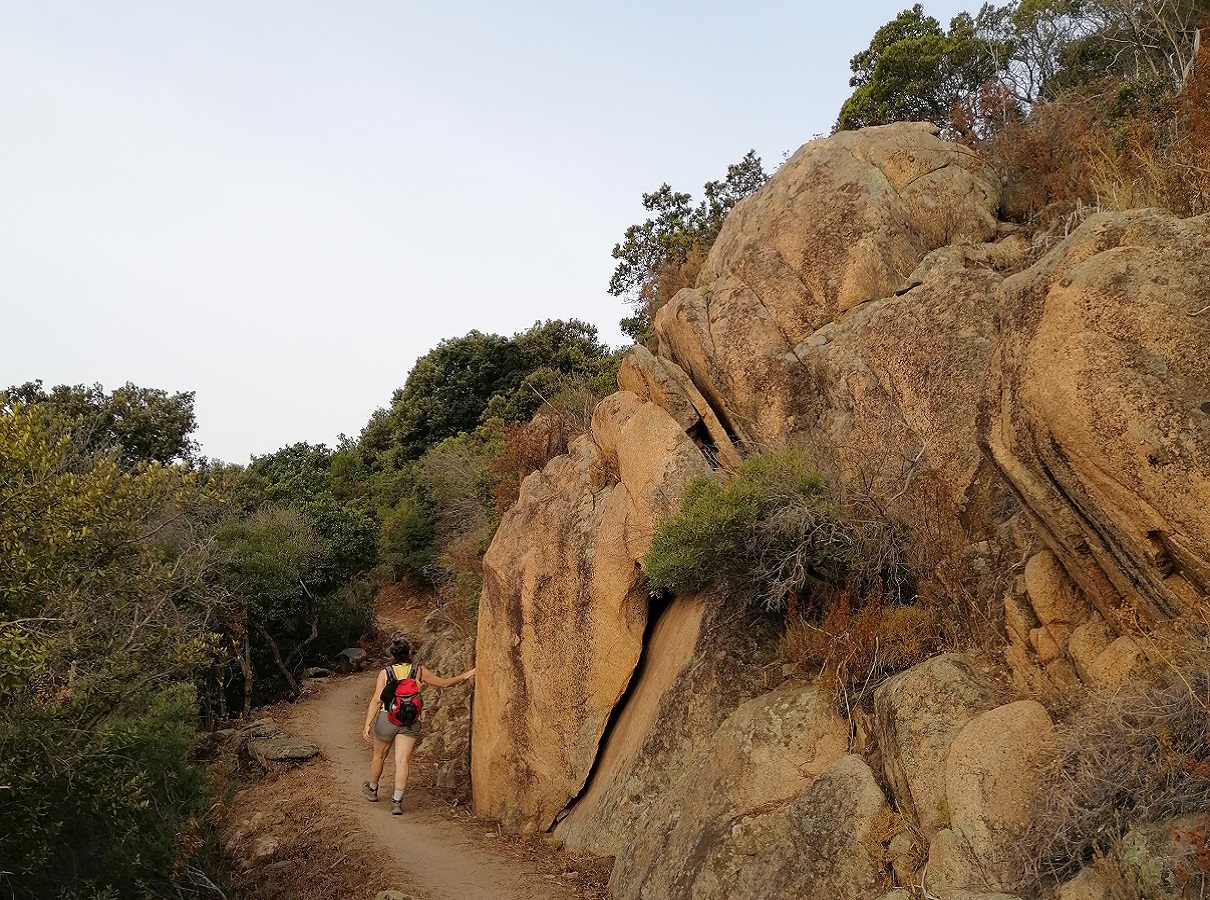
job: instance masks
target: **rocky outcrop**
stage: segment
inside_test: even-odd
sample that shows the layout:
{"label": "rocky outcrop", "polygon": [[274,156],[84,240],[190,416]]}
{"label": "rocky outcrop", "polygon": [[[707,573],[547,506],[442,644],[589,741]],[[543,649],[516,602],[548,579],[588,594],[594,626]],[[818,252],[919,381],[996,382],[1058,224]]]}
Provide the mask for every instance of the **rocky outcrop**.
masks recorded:
{"label": "rocky outcrop", "polygon": [[1007,280],[1000,291],[1000,338],[993,367],[986,436],[988,450],[1029,507],[1047,541],[1067,571],[1107,619],[1124,598],[1153,619],[1173,616],[1210,594],[1210,367],[1210,217],[1182,220],[1157,210],[1096,214],[1032,268]]}
{"label": "rocky outcrop", "polygon": [[[455,793],[461,799],[470,790],[471,691],[464,687],[444,690],[426,689],[424,693],[424,711],[425,725],[417,752],[437,765],[436,783],[438,787]],[[451,619],[445,609],[437,608],[423,620],[416,635],[419,643],[416,659],[422,664],[440,667],[438,674],[448,676],[474,667],[474,636]]]}
{"label": "rocky outcrop", "polygon": [[[1021,839],[1030,823],[1051,715],[1088,688],[1112,688],[1137,675],[1147,661],[1118,609],[1127,602],[1155,620],[1173,616],[1210,592],[1210,217],[1183,221],[1155,211],[1094,216],[1029,269],[1024,237],[994,220],[999,187],[968,149],[942,141],[931,126],[905,124],[834,136],[807,145],[729,216],[696,282],[656,313],[654,351],[636,346],[620,367],[619,391],[598,405],[589,435],[526,481],[487,555],[480,611],[473,770],[476,810],[518,829],[547,829],[570,848],[617,857],[611,886],[617,898],[876,897],[891,889],[891,877],[945,900],[1003,897],[1021,883]],[[920,590],[983,610],[1003,601],[1007,659],[1017,695],[1037,698],[996,706],[986,663],[947,653],[889,679],[874,695],[873,706],[843,722],[814,686],[787,682],[779,661],[745,665],[735,597],[648,598],[640,565],[660,520],[675,510],[692,476],[740,466],[741,454],[788,442],[804,446],[831,475],[868,487],[949,569]]]}
{"label": "rocky outcrop", "polygon": [[694,438],[719,464],[729,469],[737,468],[742,458],[733,445],[733,439],[688,375],[672,360],[658,358],[641,345],[636,345],[624,360],[619,370],[618,383],[620,388],[656,405],[668,412],[686,432]]}
{"label": "rocky outcrop", "polygon": [[[633,837],[633,822],[646,811],[660,785],[648,784],[641,774],[640,756],[678,754],[688,758],[697,728],[678,732],[683,744],[659,750],[648,746],[653,730],[670,711],[661,709],[689,668],[697,651],[705,612],[704,601],[699,597],[677,598],[659,618],[645,645],[646,664],[636,675],[636,683],[601,752],[591,782],[554,833],[569,847],[615,857]],[[662,734],[665,739],[674,737],[677,732]],[[670,761],[663,757],[659,762],[664,766]]]}
{"label": "rocky outcrop", "polygon": [[834,713],[829,702],[813,687],[785,686],[740,705],[709,741],[699,746],[674,783],[657,798],[647,814],[634,822],[630,843],[616,861],[610,885],[617,900],[680,900],[730,897],[749,860],[785,833],[792,800],[833,762],[846,753],[849,727]]}
{"label": "rocky outcrop", "polygon": [[523,481],[518,502],[508,511],[484,559],[484,589],[480,601],[476,654],[482,672],[475,701],[472,774],[475,808],[480,814],[522,829],[546,829],[583,787],[592,768],[606,723],[628,684],[640,654],[647,616],[647,597],[639,566],[658,520],[675,509],[690,477],[710,470],[703,456],[674,420],[661,409],[624,391],[603,402],[593,417],[593,437],[578,438],[569,451]]}
{"label": "rocky outcrop", "polygon": [[675,598],[656,618],[624,705],[608,733],[589,784],[553,832],[568,848],[604,856],[625,856],[636,837],[635,823],[642,820],[671,792],[694,761],[695,756],[743,702],[769,691],[769,663],[775,660],[777,631],[772,622],[753,622],[733,614],[714,596]]}
{"label": "rocky outcrop", "polygon": [[864,302],[894,295],[929,251],[961,239],[980,244],[995,237],[998,186],[974,155],[965,148],[939,140],[933,126],[907,123],[836,135],[807,144],[789,159],[765,187],[736,206],[714,245],[694,289],[684,290],[657,314],[655,324],[661,355],[686,371],[729,431],[751,446],[783,441],[811,411],[812,396],[800,389],[807,381],[802,355],[817,330]]}
{"label": "rocky outcrop", "polygon": [[889,834],[892,814],[876,778],[860,757],[848,754],[829,766],[794,800],[781,835],[744,867],[732,891],[724,895],[735,900],[758,900],[778,896],[791,896],[805,900],[861,900],[879,894],[889,886],[884,846]]}
{"label": "rocky outcrop", "polygon": [[939,273],[903,294],[863,304],[844,319],[821,328],[797,352],[804,370],[795,393],[813,400],[817,408],[798,420],[797,429],[833,450],[845,476],[859,474],[890,497],[925,481],[910,477],[916,468],[931,472],[949,503],[937,516],[955,522],[965,510],[977,480],[988,469],[978,443],[977,418],[981,387],[993,353],[995,294],[1001,276],[990,270],[957,268]]}

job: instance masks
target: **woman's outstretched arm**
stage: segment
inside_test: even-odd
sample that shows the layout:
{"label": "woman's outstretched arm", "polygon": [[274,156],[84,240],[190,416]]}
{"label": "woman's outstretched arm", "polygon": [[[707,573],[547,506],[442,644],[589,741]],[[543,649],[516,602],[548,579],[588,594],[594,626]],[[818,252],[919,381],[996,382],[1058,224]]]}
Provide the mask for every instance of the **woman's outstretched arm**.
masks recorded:
{"label": "woman's outstretched arm", "polygon": [[453,678],[446,679],[438,676],[430,670],[422,666],[420,669],[421,680],[424,685],[430,685],[439,688],[444,688],[464,683],[474,676],[476,670],[473,668]]}

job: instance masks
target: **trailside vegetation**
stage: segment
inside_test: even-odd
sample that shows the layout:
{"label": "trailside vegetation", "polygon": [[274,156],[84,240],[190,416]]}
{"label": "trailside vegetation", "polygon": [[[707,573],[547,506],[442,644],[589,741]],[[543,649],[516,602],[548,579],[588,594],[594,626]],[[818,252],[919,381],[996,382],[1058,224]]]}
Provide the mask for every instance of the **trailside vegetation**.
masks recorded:
{"label": "trailside vegetation", "polygon": [[193,471],[151,460],[124,467],[118,450],[98,451],[73,439],[69,422],[44,405],[17,402],[0,409],[0,717],[0,854],[4,894],[18,898],[206,896],[208,882],[199,831],[209,803],[201,771],[185,760],[197,728],[198,676],[215,657],[217,614],[206,587],[207,551],[194,532],[214,513]]}
{"label": "trailside vegetation", "polygon": [[575,320],[541,322],[509,338],[477,332],[444,341],[418,361],[388,407],[375,412],[354,446],[365,476],[366,501],[382,524],[377,534],[381,575],[393,579],[411,577],[438,590],[440,596],[474,609],[481,585],[481,560],[502,516],[515,500],[521,479],[567,448],[568,442],[586,431],[593,406],[615,388],[620,357],[599,341],[595,327]]}
{"label": "trailside vegetation", "polygon": [[784,649],[788,659],[846,691],[918,662],[938,646],[940,606],[918,592],[908,531],[873,495],[822,476],[805,451],[792,447],[749,456],[734,475],[715,473],[692,480],[678,513],[658,526],[644,565],[651,586],[681,594],[705,591],[744,600],[753,607],[785,617]]}

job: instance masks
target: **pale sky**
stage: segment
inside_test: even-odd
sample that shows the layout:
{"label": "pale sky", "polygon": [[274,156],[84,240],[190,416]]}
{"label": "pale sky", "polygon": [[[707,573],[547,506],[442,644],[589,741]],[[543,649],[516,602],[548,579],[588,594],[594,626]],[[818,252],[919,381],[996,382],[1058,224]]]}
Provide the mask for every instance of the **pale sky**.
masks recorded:
{"label": "pale sky", "polygon": [[[474,329],[510,334],[542,319],[576,317],[596,324],[607,343],[621,345],[619,301],[607,294],[612,248],[627,226],[644,218],[639,196],[665,182],[694,193],[754,147],[770,171],[802,143],[830,129],[848,89],[848,59],[911,0],[838,3],[688,0],[385,2],[221,2],[0,0],[0,386],[40,378],[47,384],[101,382],[197,391],[198,439],[209,456],[237,462],[299,440],[333,443],[340,432],[356,436],[374,409],[387,403],[416,359],[442,339]],[[926,11],[947,22],[963,3],[926,3]]]}

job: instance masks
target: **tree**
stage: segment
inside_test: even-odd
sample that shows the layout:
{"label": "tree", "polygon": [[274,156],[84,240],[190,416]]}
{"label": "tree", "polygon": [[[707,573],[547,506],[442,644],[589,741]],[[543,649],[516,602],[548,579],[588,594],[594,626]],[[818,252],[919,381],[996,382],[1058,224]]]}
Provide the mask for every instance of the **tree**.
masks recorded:
{"label": "tree", "polygon": [[208,665],[213,651],[211,608],[205,577],[208,548],[198,535],[207,499],[196,493],[194,472],[150,462],[133,469],[121,465],[116,450],[105,454],[81,443],[60,411],[10,400],[0,410],[0,786],[0,853],[3,894],[18,898],[198,896],[196,829],[210,807],[201,770],[186,758],[196,736],[197,702],[194,677]]}
{"label": "tree", "polygon": [[[598,376],[610,357],[608,348],[599,341],[595,327],[574,319],[542,322],[510,338],[473,331],[461,337],[445,340],[415,363],[403,387],[395,392],[389,409],[376,412],[359,440],[363,455],[385,468],[399,468],[420,458],[430,448],[448,438],[471,431],[488,418],[499,417],[511,422],[528,419],[543,401],[540,384],[550,384],[550,376]],[[544,372],[536,381],[530,377]]]}
{"label": "tree", "polygon": [[1119,69],[1125,76],[1137,78],[1149,76],[1168,80],[1179,93],[1192,74],[1210,17],[1210,0],[1097,0],[1096,6],[1102,14],[1104,23],[1102,33],[1106,42],[1120,51]]}
{"label": "tree", "polygon": [[324,445],[299,442],[267,455],[253,457],[240,490],[244,508],[250,512],[260,509],[266,503],[290,507],[302,514],[317,533],[324,547],[314,562],[312,589],[326,595],[344,586],[351,578],[372,568],[377,559],[378,525],[368,498],[362,498],[349,480],[349,471],[357,469],[356,453],[350,448],[334,452]]}
{"label": "tree", "polygon": [[986,3],[979,15],[978,24],[983,53],[987,55],[998,78],[1026,112],[1042,99],[1055,97],[1062,83],[1086,82],[1105,74],[1106,68],[1097,65],[1097,57],[1105,55],[1092,52],[1102,24],[1098,6],[1089,0],[1015,0],[998,9]]}
{"label": "tree", "polygon": [[295,645],[289,652],[301,662],[306,648],[319,636],[319,610],[316,597],[308,582],[319,590],[320,566],[332,550],[301,513],[287,508],[265,505],[250,516],[226,521],[215,533],[219,577],[229,596],[227,636],[243,677],[243,713],[247,715],[252,705],[256,666],[253,661],[253,632],[268,651],[291,696],[300,694],[300,687],[289,661],[282,653],[281,642],[288,639]]}
{"label": "tree", "polygon": [[654,314],[681,288],[691,285],[719,233],[727,215],[738,202],[762,186],[768,177],[753,149],[738,162],[729,166],[725,178],[704,184],[704,198],[694,206],[690,194],[673,191],[668,183],[642,197],[643,209],[655,215],[626,229],[622,241],[613,247],[612,256],[617,262],[608,290],[634,307],[635,315],[622,320],[623,331],[638,342],[649,335]]}
{"label": "tree", "polygon": [[0,407],[11,407],[14,403],[41,404],[47,411],[71,424],[83,445],[96,450],[118,449],[122,463],[129,466],[141,462],[157,462],[163,464],[193,460],[198,446],[189,438],[196,427],[193,392],[168,393],[162,390],[139,387],[129,382],[107,394],[101,385],[57,385],[48,394],[38,380],[14,386],[0,393]]}
{"label": "tree", "polygon": [[853,57],[850,64],[853,74],[849,84],[856,89],[842,107],[837,124],[838,131],[902,121],[931,121],[943,128],[951,127],[957,112],[972,105],[983,87],[995,74],[993,63],[983,44],[976,21],[968,13],[954,17],[947,32],[934,17],[926,16],[922,4],[917,4],[877,30],[867,49]]}

